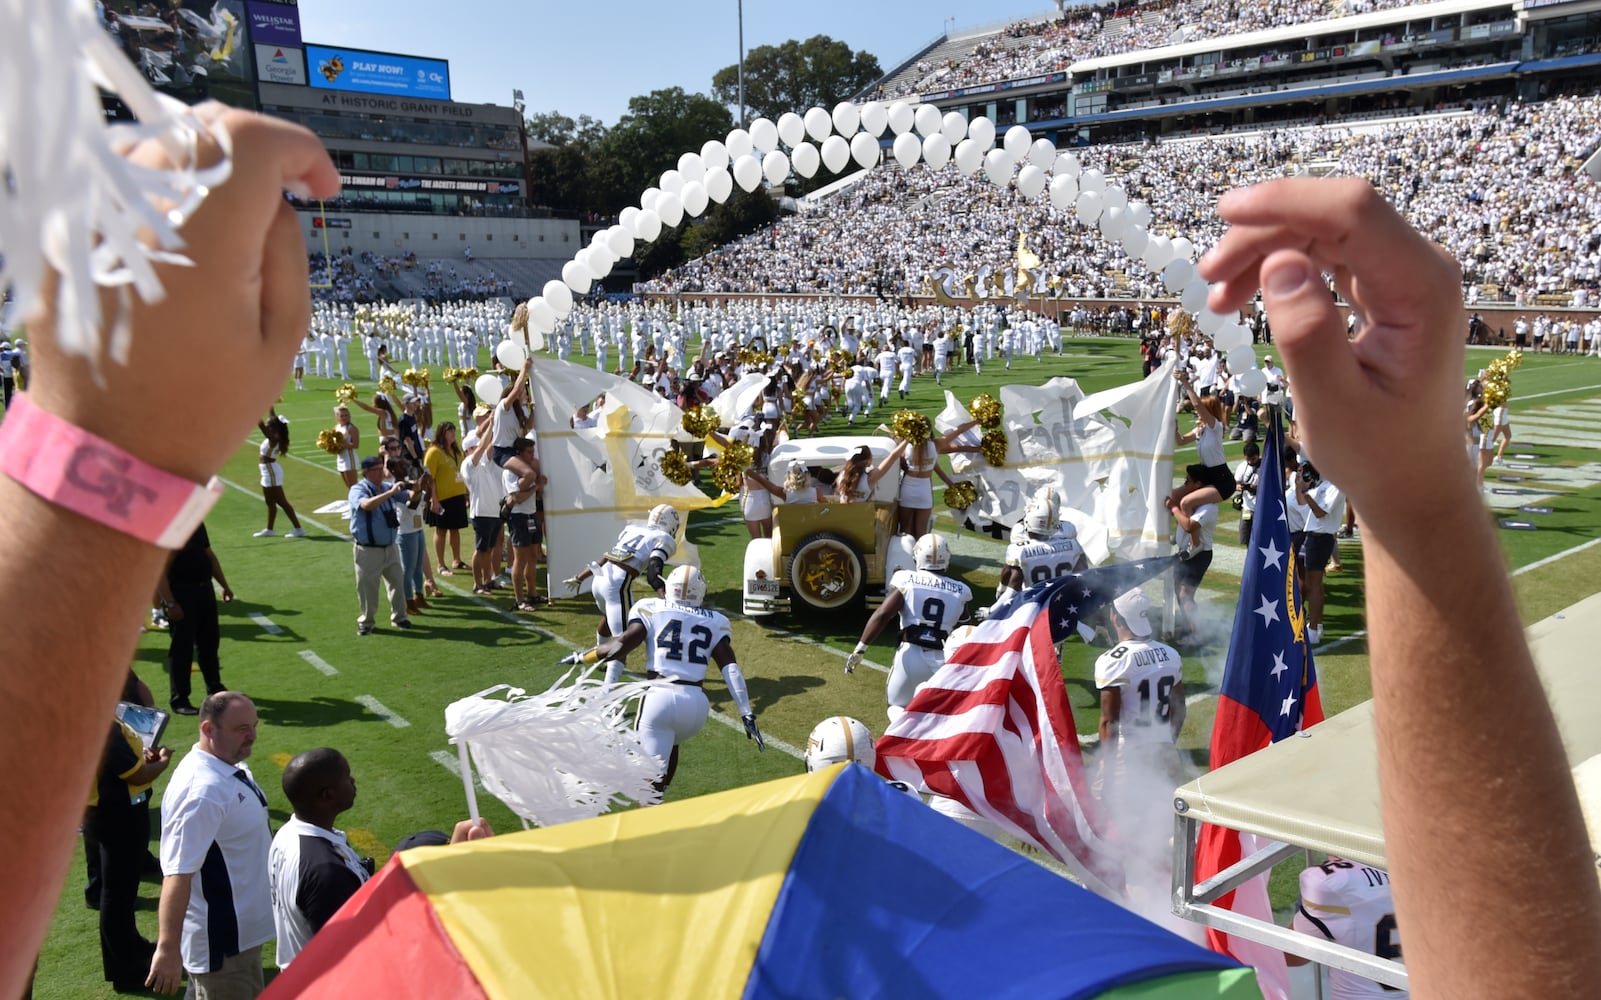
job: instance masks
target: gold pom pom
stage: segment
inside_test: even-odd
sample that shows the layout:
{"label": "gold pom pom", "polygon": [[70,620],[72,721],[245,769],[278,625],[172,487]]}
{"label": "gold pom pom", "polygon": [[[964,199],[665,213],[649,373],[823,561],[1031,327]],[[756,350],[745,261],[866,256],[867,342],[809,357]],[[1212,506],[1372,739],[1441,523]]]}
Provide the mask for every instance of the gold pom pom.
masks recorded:
{"label": "gold pom pom", "polygon": [[378,387],[379,392],[392,397],[397,391],[397,386],[393,378],[386,375],[380,381]]}
{"label": "gold pom pom", "polygon": [[963,481],[949,486],[944,492],[944,500],[947,506],[956,511],[964,511],[977,500],[977,489],[971,482]]}
{"label": "gold pom pom", "polygon": [[738,493],[743,487],[744,471],[754,462],[754,451],[750,446],[740,442],[733,442],[725,449],[713,471],[713,483],[726,493]]}
{"label": "gold pom pom", "polygon": [[892,433],[895,438],[909,442],[914,446],[920,446],[929,440],[932,432],[931,422],[927,416],[912,410],[907,409],[896,412],[891,424]]}
{"label": "gold pom pom", "polygon": [[848,352],[840,349],[836,349],[830,352],[828,369],[830,376],[848,376],[855,363],[855,358]]}
{"label": "gold pom pom", "polygon": [[661,469],[665,477],[671,482],[679,486],[687,485],[691,481],[693,474],[687,459],[683,453],[675,449],[667,452],[663,457],[661,463]]}
{"label": "gold pom pom", "polygon": [[720,421],[716,413],[703,405],[697,404],[685,409],[682,419],[682,427],[685,433],[697,439],[703,439],[718,428]]}
{"label": "gold pom pom", "polygon": [[428,369],[409,369],[401,375],[403,383],[409,386],[421,388],[429,385],[430,377]]}
{"label": "gold pom pom", "polygon": [[357,392],[355,386],[349,383],[343,383],[335,391],[336,402],[343,404],[347,404],[353,401],[357,398]]}
{"label": "gold pom pom", "polygon": [[981,450],[986,461],[993,467],[1004,467],[1008,448],[1008,442],[1004,431],[998,428],[984,432],[981,439]]}
{"label": "gold pom pom", "polygon": [[317,442],[319,448],[331,454],[337,455],[347,447],[343,433],[335,427],[319,432]]}
{"label": "gold pom pom", "polygon": [[981,393],[973,399],[969,407],[970,414],[978,421],[980,427],[987,431],[996,429],[1000,426],[1003,415],[1002,405],[988,393]]}

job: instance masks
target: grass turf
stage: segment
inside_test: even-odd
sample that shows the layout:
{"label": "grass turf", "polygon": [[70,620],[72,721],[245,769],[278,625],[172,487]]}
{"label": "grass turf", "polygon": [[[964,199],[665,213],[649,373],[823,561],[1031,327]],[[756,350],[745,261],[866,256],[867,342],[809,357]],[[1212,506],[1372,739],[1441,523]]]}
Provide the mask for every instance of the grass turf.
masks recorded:
{"label": "grass turf", "polygon": [[[561,675],[554,662],[572,648],[590,645],[597,613],[588,598],[560,600],[534,616],[511,613],[508,600],[470,596],[470,574],[438,579],[448,590],[409,634],[387,628],[358,639],[351,553],[339,515],[316,515],[313,509],[346,494],[329,456],[314,449],[316,431],[332,425],[334,380],[308,378],[306,393],[287,388],[279,411],[293,422],[293,451],[284,465],[287,492],[310,532],[304,539],[250,537],[264,523],[253,444],[244,445],[221,472],[231,487],[207,522],[213,545],[239,599],[222,607],[222,664],[225,683],[253,695],[262,723],[251,765],[268,796],[275,825],[289,814],[279,783],[283,764],[296,753],[318,746],[336,746],[349,758],[360,789],[355,807],[340,820],[358,849],[384,863],[390,846],[414,830],[448,827],[466,811],[460,780],[441,760],[455,757],[443,733],[443,706],[499,682],[540,689]],[[850,714],[883,731],[883,674],[868,667],[846,676],[841,666],[865,619],[792,620],[767,627],[733,616],[735,645],[763,726],[775,743],[761,754],[734,728],[713,722],[685,748],[671,800],[792,774],[803,766],[776,744],[799,748],[814,724],[829,715]],[[1328,577],[1327,639],[1317,658],[1325,707],[1331,715],[1366,699],[1370,691],[1362,609],[1360,544],[1341,543],[1345,571]],[[962,401],[1010,382],[1036,384],[1052,376],[1073,376],[1087,393],[1131,381],[1140,375],[1135,345],[1130,339],[1069,339],[1064,356],[963,369],[944,380]],[[99,979],[95,915],[83,906],[84,870],[80,848],[40,959],[35,996],[77,998],[114,995]],[[1504,531],[1500,535],[1509,567],[1525,567],[1601,536],[1601,486],[1558,489],[1536,531]],[[1601,361],[1531,354],[1514,377],[1513,416],[1601,394]],[[1591,592],[1601,573],[1601,545],[1518,574],[1516,582],[1523,622],[1537,621]],[[727,508],[693,517],[690,528],[711,586],[708,602],[737,613],[745,526]],[[1097,715],[1091,668],[1097,651],[1070,642],[1062,666],[1080,732],[1093,733]],[[998,573],[1001,545],[967,534],[952,567],[987,603]],[[142,636],[133,666],[164,704],[166,635],[156,631]],[[1203,696],[1221,677],[1222,647],[1186,657],[1186,689]],[[1215,569],[1204,584],[1208,613],[1226,630],[1239,580]],[[1211,699],[1200,697],[1191,707],[1180,745],[1203,762],[1213,714]],[[1598,459],[1592,448],[1536,446],[1539,467],[1580,466]],[[944,405],[931,377],[919,377],[907,406],[933,416]],[[165,742],[182,753],[197,733],[193,718],[175,717]],[[148,881],[141,891],[141,929],[153,936],[158,885]],[[516,819],[493,798],[479,797],[497,831],[517,829]],[[736,714],[720,681],[706,687],[714,710],[728,723]],[[1294,872],[1285,870],[1273,882],[1274,899],[1282,906],[1294,897]],[[870,659],[887,666],[893,650],[886,640],[872,648]],[[1219,547],[1233,538],[1233,512],[1225,508]],[[1495,355],[1469,350],[1468,375]],[[405,726],[385,722],[366,699],[375,699]],[[848,433],[843,417],[833,417],[820,432]],[[358,412],[358,424],[370,435],[371,419]],[[450,399],[448,387],[436,384],[436,399]],[[935,525],[948,533],[952,523],[942,515]],[[282,631],[270,633],[255,614]]]}

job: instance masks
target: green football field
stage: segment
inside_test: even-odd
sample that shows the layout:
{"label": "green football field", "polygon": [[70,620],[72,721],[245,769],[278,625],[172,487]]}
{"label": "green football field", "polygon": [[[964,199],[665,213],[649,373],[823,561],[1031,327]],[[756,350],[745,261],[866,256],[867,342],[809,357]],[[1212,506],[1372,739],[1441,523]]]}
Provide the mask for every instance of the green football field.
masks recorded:
{"label": "green football field", "polygon": [[[269,797],[275,825],[290,815],[280,787],[281,768],[294,754],[316,746],[335,746],[349,758],[359,786],[358,803],[340,821],[358,849],[384,863],[393,844],[414,830],[447,829],[466,814],[463,788],[443,728],[444,705],[498,683],[540,689],[560,676],[559,657],[592,644],[597,613],[589,597],[564,598],[535,615],[513,613],[509,597],[474,598],[469,573],[437,578],[445,593],[408,633],[382,627],[374,636],[357,637],[351,549],[340,516],[313,511],[346,495],[330,456],[315,449],[316,432],[332,425],[334,380],[307,378],[307,392],[287,388],[278,411],[292,421],[293,449],[284,464],[287,492],[310,533],[304,538],[269,538],[251,537],[264,523],[253,436],[220,472],[231,486],[207,522],[213,546],[238,598],[221,610],[224,682],[251,695],[260,711],[261,729],[250,764]],[[708,681],[714,720],[684,750],[670,800],[801,772],[799,753],[812,726],[827,716],[848,713],[882,732],[885,672],[894,650],[887,637],[869,652],[873,665],[846,676],[842,662],[859,634],[866,614],[763,626],[739,617],[740,566],[747,535],[734,504],[693,516],[687,534],[699,546],[713,604],[732,617],[734,644],[769,746],[762,754],[745,738],[721,681]],[[1601,415],[1601,360],[1531,355],[1513,377],[1514,468],[1493,470],[1490,485],[1543,512],[1497,511],[1497,519],[1529,524],[1500,534],[1526,624],[1548,616],[1593,591],[1601,570],[1601,438],[1592,431]],[[1317,657],[1325,709],[1332,715],[1369,697],[1362,600],[1362,554],[1360,540],[1341,541],[1342,572],[1328,576],[1327,632]],[[966,368],[945,381],[962,400],[1009,383],[1036,384],[1052,376],[1070,376],[1088,393],[1139,378],[1137,348],[1131,339],[1069,339],[1063,356],[986,367],[981,376]],[[77,998],[113,995],[100,980],[96,915],[84,906],[81,847],[40,960],[35,996]],[[1185,686],[1192,702],[1181,743],[1203,767],[1224,651],[1223,644],[1186,657]],[[988,604],[997,578],[1002,546],[969,532],[956,541],[953,569]],[[1094,733],[1097,721],[1091,666],[1096,652],[1076,642],[1068,644],[1062,665],[1080,733]],[[1222,551],[1205,583],[1207,615],[1225,632],[1232,617],[1238,581]],[[165,704],[164,632],[142,634],[133,667]],[[932,416],[944,403],[930,376],[917,378],[908,404]],[[142,888],[140,926],[154,938],[158,883],[150,878]],[[195,719],[175,717],[165,742],[182,753],[195,739]],[[499,802],[479,796],[497,831],[515,830],[519,824]],[[1232,548],[1234,512],[1225,507],[1218,549]],[[1275,881],[1275,902],[1293,899],[1293,872]],[[1469,349],[1470,374],[1498,354]],[[357,423],[370,443],[373,421],[358,410]],[[434,370],[436,400],[453,398]],[[834,418],[822,433],[847,433],[843,418]],[[1384,461],[1384,442],[1374,442],[1374,461]],[[949,535],[953,523],[942,515],[935,525]],[[355,357],[351,372],[365,373],[365,358]],[[357,379],[364,400],[372,385]]]}

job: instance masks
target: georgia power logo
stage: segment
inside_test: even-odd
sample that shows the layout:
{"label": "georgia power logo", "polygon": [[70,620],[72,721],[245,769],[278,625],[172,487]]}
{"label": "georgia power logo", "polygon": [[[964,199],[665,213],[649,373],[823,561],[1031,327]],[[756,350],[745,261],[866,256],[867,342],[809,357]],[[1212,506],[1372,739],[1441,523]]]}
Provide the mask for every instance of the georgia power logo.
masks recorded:
{"label": "georgia power logo", "polygon": [[319,71],[330,84],[335,83],[344,70],[345,65],[341,55],[337,54],[319,64]]}

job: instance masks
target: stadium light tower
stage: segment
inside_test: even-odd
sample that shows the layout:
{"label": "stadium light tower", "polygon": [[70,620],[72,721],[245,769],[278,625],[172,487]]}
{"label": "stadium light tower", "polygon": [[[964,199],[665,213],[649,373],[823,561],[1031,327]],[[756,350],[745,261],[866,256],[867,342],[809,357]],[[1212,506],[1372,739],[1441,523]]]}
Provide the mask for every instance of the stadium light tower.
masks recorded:
{"label": "stadium light tower", "polygon": [[743,42],[743,0],[738,0],[738,43],[739,47],[738,76],[739,124],[742,129],[745,125],[746,117],[744,82],[744,66],[745,50]]}

